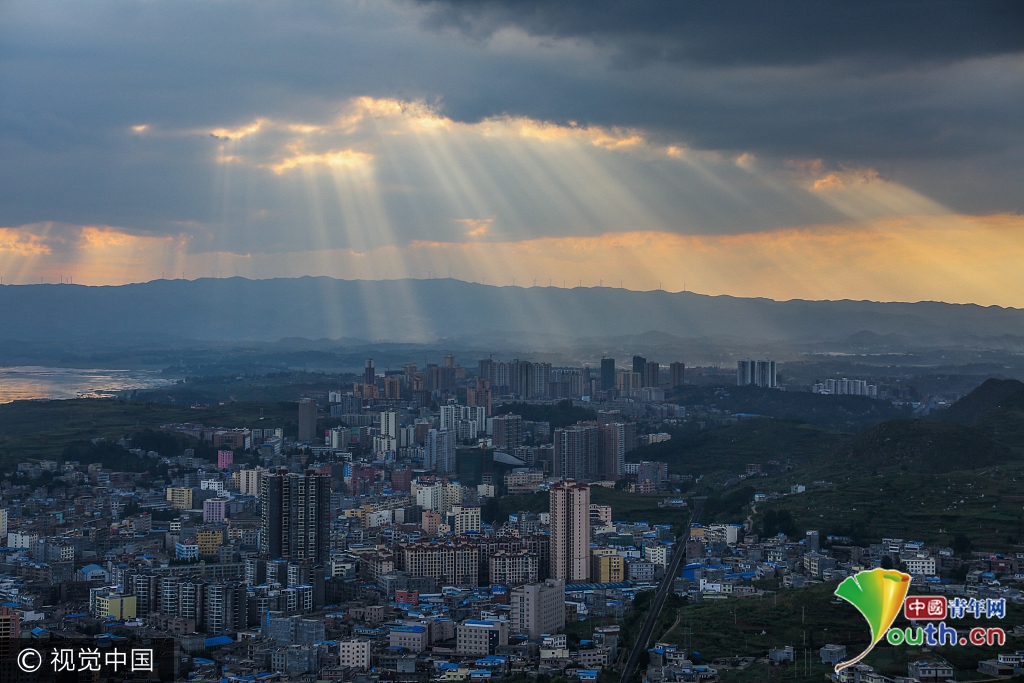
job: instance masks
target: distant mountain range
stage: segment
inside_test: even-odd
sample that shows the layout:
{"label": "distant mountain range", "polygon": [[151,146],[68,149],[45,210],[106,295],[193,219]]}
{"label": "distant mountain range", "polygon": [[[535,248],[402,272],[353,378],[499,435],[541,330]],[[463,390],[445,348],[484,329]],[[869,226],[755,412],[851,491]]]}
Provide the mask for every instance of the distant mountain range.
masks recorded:
{"label": "distant mountain range", "polygon": [[159,281],[119,286],[41,285],[0,285],[0,341],[152,340],[265,341],[293,338],[421,343],[449,339],[515,339],[520,345],[543,341],[622,337],[641,334],[674,339],[731,338],[738,340],[870,342],[903,338],[1019,338],[1024,336],[1024,310],[933,302],[887,303],[864,301],[781,301],[658,291],[640,292],[613,288],[495,287],[450,279],[359,281],[306,277],[290,279],[249,280],[241,278]]}

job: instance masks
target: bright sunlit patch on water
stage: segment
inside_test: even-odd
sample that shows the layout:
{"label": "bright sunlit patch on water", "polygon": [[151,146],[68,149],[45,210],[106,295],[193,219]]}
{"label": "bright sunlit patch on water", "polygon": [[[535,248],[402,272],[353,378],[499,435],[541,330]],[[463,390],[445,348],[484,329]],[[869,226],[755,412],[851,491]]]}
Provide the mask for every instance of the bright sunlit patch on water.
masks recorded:
{"label": "bright sunlit patch on water", "polygon": [[36,366],[0,367],[0,404],[21,400],[89,398],[113,396],[120,392],[136,389],[149,389],[170,384],[175,381],[148,372],[123,370],[63,368]]}

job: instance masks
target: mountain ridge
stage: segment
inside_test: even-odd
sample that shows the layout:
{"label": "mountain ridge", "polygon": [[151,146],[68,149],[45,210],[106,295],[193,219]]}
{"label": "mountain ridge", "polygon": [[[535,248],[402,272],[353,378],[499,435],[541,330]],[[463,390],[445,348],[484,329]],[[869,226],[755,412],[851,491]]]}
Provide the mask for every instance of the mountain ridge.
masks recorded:
{"label": "mountain ridge", "polygon": [[291,337],[420,343],[484,333],[491,335],[552,335],[572,338],[659,335],[684,339],[711,337],[775,340],[835,340],[873,335],[944,336],[970,333],[983,336],[1024,335],[1024,309],[936,302],[877,302],[849,300],[777,300],[654,290],[643,292],[614,288],[500,287],[447,279],[366,281],[308,277],[259,280],[240,278],[156,281],[116,286],[50,285],[5,285],[0,288],[0,340],[174,338],[231,341],[273,341]]}

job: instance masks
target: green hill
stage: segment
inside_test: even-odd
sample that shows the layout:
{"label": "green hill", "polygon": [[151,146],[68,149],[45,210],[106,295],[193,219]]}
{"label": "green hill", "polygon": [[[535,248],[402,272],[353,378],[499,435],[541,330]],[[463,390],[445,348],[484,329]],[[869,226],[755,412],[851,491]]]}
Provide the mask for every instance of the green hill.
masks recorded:
{"label": "green hill", "polygon": [[910,417],[909,409],[895,406],[889,401],[873,399],[865,396],[839,395],[825,395],[802,391],[789,392],[752,386],[703,386],[687,385],[673,390],[670,397],[674,402],[686,406],[689,413],[704,416],[715,410],[731,414],[741,413],[804,422],[826,429],[848,432],[855,432],[886,420]]}
{"label": "green hill", "polygon": [[1003,464],[1016,459],[1012,450],[979,429],[954,423],[916,420],[888,421],[852,437],[844,443],[834,448],[830,461],[839,472],[857,469],[889,474],[910,473],[938,474],[962,470],[969,470]]}
{"label": "green hill", "polygon": [[797,465],[805,464],[826,456],[831,448],[846,439],[842,434],[797,421],[766,418],[749,418],[732,425],[703,430],[673,430],[671,440],[639,448],[628,455],[627,459],[632,462],[648,460],[667,462],[671,472],[700,475],[722,472],[734,474],[743,472],[748,463],[761,464],[765,469],[778,471],[786,463]]}
{"label": "green hill", "polygon": [[994,411],[1003,410],[1019,410],[1024,407],[1024,383],[1019,381],[990,378],[944,411],[935,415],[940,420],[967,425],[975,424]]}

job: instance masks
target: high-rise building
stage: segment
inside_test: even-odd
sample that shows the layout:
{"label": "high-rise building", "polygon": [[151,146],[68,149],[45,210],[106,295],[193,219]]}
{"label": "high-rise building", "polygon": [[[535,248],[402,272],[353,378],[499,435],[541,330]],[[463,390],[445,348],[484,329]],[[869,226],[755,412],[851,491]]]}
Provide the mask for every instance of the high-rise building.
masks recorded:
{"label": "high-rise building", "polygon": [[683,362],[674,362],[670,364],[669,377],[669,386],[674,389],[674,388],[685,385],[685,366]]}
{"label": "high-rise building", "polygon": [[599,455],[596,476],[602,479],[617,480],[623,473],[626,453],[635,446],[635,423],[613,422],[600,425],[598,433],[598,447]]}
{"label": "high-rise building", "polygon": [[373,358],[368,358],[365,362],[363,383],[369,385],[376,385],[376,373]]}
{"label": "high-rise building", "polygon": [[484,408],[486,414],[491,414],[492,410],[492,404],[491,383],[489,379],[480,376],[476,381],[476,385],[467,389],[467,405]]}
{"label": "high-rise building", "polygon": [[374,453],[379,456],[396,453],[398,449],[398,413],[394,411],[385,411],[380,414],[380,424],[379,435],[374,438]]}
{"label": "high-rise building", "polygon": [[492,430],[492,443],[496,449],[511,453],[513,449],[523,445],[523,418],[519,415],[508,414],[496,416],[491,420]]}
{"label": "high-rise building", "polygon": [[550,506],[551,532],[550,536],[551,576],[557,579],[562,579],[569,583],[585,583],[589,581],[590,573],[590,518],[589,514],[590,490],[588,485],[569,480],[560,482],[550,487]]}
{"label": "high-rise building", "polygon": [[632,371],[635,373],[642,374],[644,373],[647,362],[646,358],[642,356],[638,355],[634,355],[632,359]]}
{"label": "high-rise building", "polygon": [[754,377],[754,382],[757,386],[767,388],[774,388],[777,386],[776,377],[776,362],[772,360],[759,360],[755,362]]}
{"label": "high-rise building", "polygon": [[449,474],[455,471],[455,467],[457,432],[453,431],[430,429],[427,433],[424,445],[424,468],[435,471],[439,474]]}
{"label": "high-rise building", "polygon": [[637,373],[629,371],[624,371],[616,374],[616,381],[615,388],[620,391],[627,392],[633,390],[642,388],[642,373]]}
{"label": "high-rise building", "polygon": [[242,583],[218,583],[210,583],[205,587],[203,616],[206,633],[213,635],[229,631],[234,632],[245,628],[248,622],[247,607],[247,594],[246,585]]}
{"label": "high-rise building", "polygon": [[308,442],[313,441],[316,437],[317,407],[314,399],[304,398],[299,401],[298,409],[298,440]]}
{"label": "high-rise building", "polygon": [[517,634],[525,633],[535,640],[548,633],[557,633],[565,627],[565,582],[560,579],[550,579],[541,584],[530,584],[512,589],[510,603],[512,610],[511,632]]}
{"label": "high-rise building", "polygon": [[328,559],[330,544],[330,479],[328,475],[320,475],[309,471],[303,474],[283,473],[264,475],[261,480],[261,525],[260,548],[264,557],[297,560],[311,560],[317,563],[323,563]]}
{"label": "high-rise building", "polygon": [[575,425],[555,430],[554,437],[554,475],[566,479],[591,479],[598,473],[598,425],[594,423],[580,423]]}
{"label": "high-rise building", "polygon": [[737,362],[737,386],[753,385],[765,388],[776,388],[776,362],[772,360],[759,360],[755,361],[747,359]]}
{"label": "high-rise building", "polygon": [[602,391],[610,391],[616,389],[616,379],[615,360],[612,358],[603,358],[601,361],[601,370],[600,375]]}
{"label": "high-rise building", "polygon": [[649,361],[644,364],[642,383],[644,387],[656,387],[660,386],[660,366],[658,362],[654,361]]}

